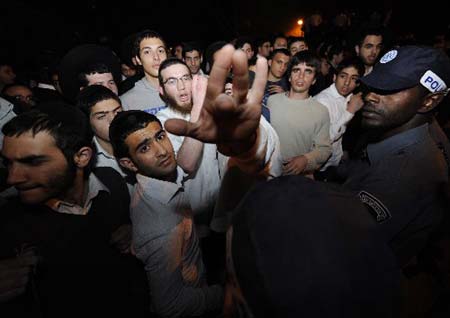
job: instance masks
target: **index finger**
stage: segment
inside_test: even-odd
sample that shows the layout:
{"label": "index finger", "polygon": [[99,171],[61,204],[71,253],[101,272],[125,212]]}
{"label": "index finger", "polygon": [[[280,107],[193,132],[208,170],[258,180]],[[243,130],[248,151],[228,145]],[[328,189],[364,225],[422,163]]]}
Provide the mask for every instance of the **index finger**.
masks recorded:
{"label": "index finger", "polygon": [[219,95],[223,92],[226,78],[229,72],[230,67],[233,54],[235,50],[233,46],[228,44],[218,51],[209,77],[206,95],[206,100],[212,101]]}
{"label": "index finger", "polygon": [[263,57],[258,57],[256,64],[255,77],[251,91],[249,95],[249,102],[254,103],[261,104],[264,94],[265,86],[267,81],[268,73],[268,67],[267,60]]}
{"label": "index finger", "polygon": [[234,52],[232,59],[233,71],[233,94],[236,100],[238,105],[243,103],[246,99],[249,87],[249,73],[248,69],[247,56],[242,50],[239,50]]}

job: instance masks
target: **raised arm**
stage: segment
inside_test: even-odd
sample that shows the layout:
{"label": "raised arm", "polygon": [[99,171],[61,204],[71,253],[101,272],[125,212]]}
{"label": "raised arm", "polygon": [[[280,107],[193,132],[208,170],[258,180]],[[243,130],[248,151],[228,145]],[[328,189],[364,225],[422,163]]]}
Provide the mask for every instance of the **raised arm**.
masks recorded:
{"label": "raised arm", "polygon": [[[185,137],[177,155],[177,163],[188,175],[194,174],[198,167],[203,149],[203,142],[190,137]],[[192,90],[193,106],[191,111],[190,122],[195,123],[198,119],[204,102],[208,80],[206,77],[196,75],[193,77]]]}
{"label": "raised arm", "polygon": [[[267,78],[267,61],[263,58],[259,58],[256,65],[256,75],[251,92],[248,91],[248,71],[246,54],[240,50],[235,50],[232,45],[228,45],[219,51],[209,78],[205,100],[197,122],[189,122],[178,119],[169,119],[165,124],[165,128],[170,132],[177,135],[189,136],[201,141],[209,143],[216,143],[220,152],[228,156],[236,156],[250,150],[255,143],[261,114],[261,103]],[[231,68],[233,73],[233,96],[229,96],[223,93],[224,83]]]}

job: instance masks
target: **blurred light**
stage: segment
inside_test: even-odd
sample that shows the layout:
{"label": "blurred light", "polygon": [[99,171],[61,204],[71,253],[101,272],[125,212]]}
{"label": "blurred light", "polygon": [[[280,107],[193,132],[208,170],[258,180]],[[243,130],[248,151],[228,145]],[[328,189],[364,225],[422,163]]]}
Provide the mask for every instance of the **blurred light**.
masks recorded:
{"label": "blurred light", "polygon": [[303,26],[303,19],[299,19],[297,22],[297,24],[301,26],[302,24]]}

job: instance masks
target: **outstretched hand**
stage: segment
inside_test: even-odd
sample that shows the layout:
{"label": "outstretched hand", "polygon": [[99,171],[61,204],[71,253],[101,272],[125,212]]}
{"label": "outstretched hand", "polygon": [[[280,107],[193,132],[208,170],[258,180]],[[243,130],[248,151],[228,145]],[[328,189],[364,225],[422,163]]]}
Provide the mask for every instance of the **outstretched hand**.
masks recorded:
{"label": "outstretched hand", "polygon": [[[267,61],[263,58],[258,58],[255,78],[252,89],[249,94],[248,68],[246,54],[240,50],[235,50],[232,45],[227,45],[218,52],[209,78],[206,95],[198,120],[192,123],[179,119],[171,119],[166,121],[165,126],[166,130],[176,135],[189,136],[207,143],[216,143],[220,152],[229,156],[238,155],[245,152],[251,148],[255,142],[261,114],[261,103],[267,78]],[[230,67],[233,72],[233,96],[224,94],[224,86]]]}

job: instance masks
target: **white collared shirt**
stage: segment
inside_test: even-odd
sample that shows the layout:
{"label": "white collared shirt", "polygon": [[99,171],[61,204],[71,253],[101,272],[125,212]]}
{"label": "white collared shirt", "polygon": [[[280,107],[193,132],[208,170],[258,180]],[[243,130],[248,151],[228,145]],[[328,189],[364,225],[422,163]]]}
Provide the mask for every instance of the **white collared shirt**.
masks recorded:
{"label": "white collared shirt", "polygon": [[218,309],[223,303],[222,289],[219,285],[210,286],[206,284],[205,270],[199,246],[199,241],[194,225],[190,203],[190,196],[186,193],[185,182],[186,176],[181,168],[177,167],[177,182],[169,182],[137,174],[137,181],[130,208],[133,232],[133,239],[137,257],[144,263],[152,296],[152,309],[162,316],[166,317],[179,316],[183,314],[196,316],[212,309]]}
{"label": "white collared shirt", "polygon": [[101,190],[110,193],[110,190],[96,177],[94,173],[90,173],[88,181],[88,192],[83,207],[76,204],[67,202],[61,200],[55,199],[51,199],[45,203],[46,205],[56,212],[78,215],[86,215],[89,211],[92,204],[92,200],[97,197]]}
{"label": "white collared shirt", "polygon": [[[194,178],[190,180],[186,183],[186,188],[189,193],[192,209],[195,214],[207,211],[214,207],[219,191],[221,184],[221,180],[230,163],[230,158],[219,153],[215,144],[204,143],[203,152],[199,166]],[[258,143],[253,158],[262,158],[266,166],[265,170],[270,177],[275,177],[281,175],[282,165],[278,135],[268,122],[261,116]],[[190,114],[182,114],[168,107],[156,114],[164,126],[166,119],[175,118],[190,121]],[[184,140],[184,136],[178,136],[168,133],[175,152],[177,154]],[[241,161],[239,164],[241,170],[246,171]],[[251,167],[252,160],[248,166]],[[233,160],[233,165],[237,162]]]}
{"label": "white collared shirt", "polygon": [[346,97],[339,94],[334,83],[322,91],[313,98],[324,105],[328,110],[330,118],[330,137],[332,144],[332,155],[321,170],[325,170],[329,166],[338,166],[343,154],[342,143],[342,137],[346,130],[348,122],[354,117],[354,114],[347,111],[347,104],[353,94],[350,94]]}
{"label": "white collared shirt", "polygon": [[124,172],[117,161],[114,156],[109,154],[101,145],[98,141],[96,137],[94,135],[93,141],[95,145],[96,149],[96,162],[95,167],[108,167],[112,168],[118,172],[119,172],[122,177],[126,177],[126,173]]}

